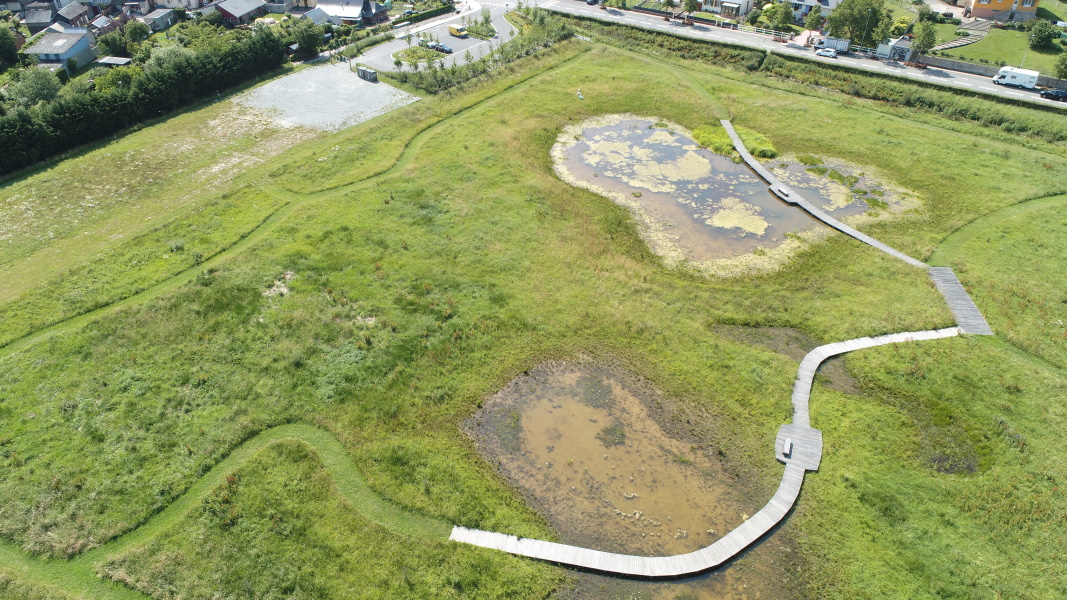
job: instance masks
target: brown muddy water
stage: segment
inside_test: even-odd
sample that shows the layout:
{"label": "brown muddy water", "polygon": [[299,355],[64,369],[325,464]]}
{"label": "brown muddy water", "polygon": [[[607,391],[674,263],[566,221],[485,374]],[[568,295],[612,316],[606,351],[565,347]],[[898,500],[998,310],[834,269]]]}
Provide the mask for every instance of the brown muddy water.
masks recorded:
{"label": "brown muddy water", "polygon": [[[787,234],[823,226],[802,210],[782,202],[769,192],[765,183],[746,166],[702,148],[686,136],[657,125],[649,119],[628,118],[615,123],[591,126],[585,129],[576,143],[567,148],[563,167],[577,180],[623,196],[654,220],[663,224],[688,261],[699,262],[738,256],[760,248],[771,249],[785,243]],[[826,177],[831,170],[782,161],[767,163],[780,178],[814,204],[837,218],[858,214],[868,210],[870,201],[876,204],[882,191],[875,181],[859,175],[843,175],[840,181]]]}
{"label": "brown muddy water", "polygon": [[[713,445],[672,436],[654,408],[666,401],[647,383],[609,366],[571,363],[547,363],[520,376],[483,404],[483,408],[463,425],[483,454],[557,530],[560,542],[614,552],[652,556],[685,553],[710,545],[760,509],[764,501],[747,498],[739,491],[739,484],[725,469]],[[782,570],[772,558],[784,543],[780,540],[767,542],[725,568],[688,580],[664,582],[637,581],[577,572],[571,586],[561,591],[561,598],[782,598],[790,595],[778,586]]]}

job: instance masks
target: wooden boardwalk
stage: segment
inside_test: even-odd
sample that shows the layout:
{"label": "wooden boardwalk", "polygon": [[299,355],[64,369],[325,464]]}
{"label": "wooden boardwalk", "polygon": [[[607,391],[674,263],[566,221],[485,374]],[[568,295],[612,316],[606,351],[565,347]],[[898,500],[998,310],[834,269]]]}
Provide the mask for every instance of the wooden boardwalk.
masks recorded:
{"label": "wooden boardwalk", "polygon": [[768,183],[771,192],[784,201],[800,207],[817,219],[830,227],[848,235],[883,252],[919,268],[929,268],[929,265],[911,257],[837,220],[813,205],[796,192],[784,184],[748,152],[729,120],[722,120],[721,123],[733,142],[735,148],[749,167]]}
{"label": "wooden boardwalk", "polygon": [[655,578],[688,575],[717,567],[736,555],[765,535],[787,515],[798,497],[806,471],[818,471],[822,454],[822,433],[810,426],[810,394],[816,373],[824,361],[839,354],[887,344],[939,339],[967,334],[992,335],[992,330],[952,271],[946,267],[933,267],[906,255],[836,220],[787,187],[749,153],[728,121],[721,122],[745,162],[769,184],[772,193],[789,203],[800,207],[825,224],[907,263],[926,270],[957,319],[958,327],[859,338],[820,346],[807,354],[799,366],[792,394],[793,422],[781,426],[776,436],[774,448],[776,457],[786,466],[777,491],[760,511],[713,544],[691,553],[673,556],[651,557],[620,554],[456,526],[452,530],[450,540],[557,563],[609,573]]}
{"label": "wooden boardwalk", "polygon": [[952,270],[947,267],[931,267],[928,274],[948,304],[961,329],[967,334],[982,335],[993,335],[993,331],[981,313]]}

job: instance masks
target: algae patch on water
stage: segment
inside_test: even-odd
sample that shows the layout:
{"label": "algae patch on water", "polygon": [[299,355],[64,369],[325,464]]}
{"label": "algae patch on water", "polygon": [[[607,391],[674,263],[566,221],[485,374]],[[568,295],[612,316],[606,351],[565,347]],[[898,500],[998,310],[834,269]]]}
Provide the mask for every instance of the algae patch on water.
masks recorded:
{"label": "algae patch on water", "polygon": [[[766,184],[748,166],[731,160],[732,148],[720,142],[722,127],[702,127],[696,136],[682,127],[653,118],[611,114],[565,128],[552,150],[555,170],[564,181],[594,191],[632,209],[643,238],[670,266],[687,266],[708,274],[727,275],[772,270],[784,263],[797,249],[830,235],[832,231],[799,208],[784,203],[770,193]],[[802,160],[783,156],[767,166],[781,179],[822,210],[853,225],[876,216],[882,218],[915,205],[906,201],[907,194],[893,189],[845,162],[805,155]],[[763,136],[748,131],[760,155],[774,156],[778,153]],[[816,161],[826,167],[807,168]],[[708,144],[712,150],[702,147],[695,139]]]}

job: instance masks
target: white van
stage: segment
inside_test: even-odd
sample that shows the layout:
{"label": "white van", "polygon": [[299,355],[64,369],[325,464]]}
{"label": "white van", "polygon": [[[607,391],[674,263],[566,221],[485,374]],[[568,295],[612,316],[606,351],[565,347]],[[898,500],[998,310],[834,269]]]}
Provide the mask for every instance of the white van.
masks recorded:
{"label": "white van", "polygon": [[1029,89],[1034,89],[1037,85],[1039,75],[1039,71],[1027,70],[1007,66],[1001,68],[998,73],[991,81],[996,84]]}

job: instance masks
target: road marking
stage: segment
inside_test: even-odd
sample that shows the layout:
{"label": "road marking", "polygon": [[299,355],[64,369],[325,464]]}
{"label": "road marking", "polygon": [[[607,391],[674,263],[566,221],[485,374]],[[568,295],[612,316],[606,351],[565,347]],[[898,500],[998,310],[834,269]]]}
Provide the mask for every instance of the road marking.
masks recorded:
{"label": "road marking", "polygon": [[973,87],[973,84],[964,82],[956,82],[956,85],[969,87]]}

